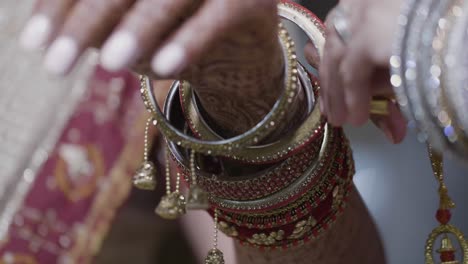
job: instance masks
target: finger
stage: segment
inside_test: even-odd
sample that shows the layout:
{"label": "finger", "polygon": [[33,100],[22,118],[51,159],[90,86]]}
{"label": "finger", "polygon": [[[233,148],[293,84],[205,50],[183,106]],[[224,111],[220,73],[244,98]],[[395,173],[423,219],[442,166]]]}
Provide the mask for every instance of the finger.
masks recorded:
{"label": "finger", "polygon": [[348,46],[346,54],[343,59],[342,63],[339,70],[341,76],[342,76],[345,87],[345,103],[349,111],[346,121],[354,125],[362,125],[368,120],[370,111],[370,101],[372,96],[370,88],[371,88],[371,77],[375,67],[368,53],[369,48],[367,34],[360,34],[352,39]]}
{"label": "finger", "polygon": [[[324,47],[324,51],[322,57],[320,61],[321,66],[319,68],[319,76],[321,87],[319,91],[319,103],[320,109],[322,114],[327,117],[329,111],[328,102],[329,101],[328,90],[330,76],[329,61],[329,56],[328,54],[331,47],[328,46],[331,44],[326,41]],[[334,33],[330,30],[333,26],[331,22],[333,18],[334,12],[333,8],[328,15],[324,23],[325,23],[326,32],[327,40],[330,35]]]}
{"label": "finger", "polygon": [[371,115],[371,119],[376,126],[383,132],[390,142],[397,144],[401,142],[404,138],[406,134],[407,130],[406,120],[398,107],[395,102],[389,102],[388,115],[383,116],[381,115]]}
{"label": "finger", "polygon": [[390,82],[390,72],[388,68],[384,67],[377,67],[373,72],[371,79],[371,87],[370,89],[373,96],[382,96],[388,98],[395,98],[393,88]]}
{"label": "finger", "polygon": [[316,69],[320,68],[319,67],[320,61],[320,56],[316,47],[315,47],[309,40],[305,46],[304,51],[305,57],[309,64]]}
{"label": "finger", "polygon": [[330,123],[335,126],[342,126],[346,118],[347,111],[346,106],[344,103],[344,89],[341,77],[338,73],[337,69],[338,69],[344,54],[345,49],[343,44],[331,27],[326,43],[324,53],[323,63],[320,68],[320,73],[324,75],[324,79],[326,79],[326,86],[324,87],[327,116]]}
{"label": "finger", "polygon": [[65,74],[69,72],[83,51],[90,46],[98,45],[102,43],[135,0],[118,0],[106,1],[82,0],[77,3],[68,17],[60,33],[49,48],[46,54],[44,62],[46,69],[53,74]]}
{"label": "finger", "polygon": [[[210,49],[217,39],[222,37],[234,27],[238,27],[241,22],[246,25],[245,30],[250,28],[246,26],[250,16],[254,14],[258,15],[267,12],[271,15],[276,13],[276,5],[274,1],[261,1],[253,3],[252,1],[205,1],[201,7],[167,42],[154,56],[152,62],[152,69],[159,75],[163,77],[173,76],[179,73],[190,64],[198,60],[206,51]],[[270,27],[257,27],[263,29],[276,28],[272,26]]]}
{"label": "finger", "polygon": [[152,0],[144,0],[137,3],[132,11],[126,17],[124,21],[104,45],[101,54],[101,62],[104,68],[111,71],[117,71],[133,63],[140,58],[151,55],[169,33],[180,24],[184,17],[188,17],[189,13],[194,5],[195,1],[179,0],[162,0],[158,1]]}
{"label": "finger", "polygon": [[43,0],[36,2],[33,12],[22,31],[19,38],[19,43],[24,49],[31,50],[37,50],[44,47],[61,27],[62,23],[76,1],[74,0]]}
{"label": "finger", "polygon": [[319,101],[320,109],[322,114],[327,117],[328,111],[328,106],[327,101],[328,97],[329,73],[328,67],[329,61],[327,47],[327,42],[325,42],[325,46],[323,54],[323,56],[321,59],[321,65],[319,68],[319,76],[320,84],[319,97]]}

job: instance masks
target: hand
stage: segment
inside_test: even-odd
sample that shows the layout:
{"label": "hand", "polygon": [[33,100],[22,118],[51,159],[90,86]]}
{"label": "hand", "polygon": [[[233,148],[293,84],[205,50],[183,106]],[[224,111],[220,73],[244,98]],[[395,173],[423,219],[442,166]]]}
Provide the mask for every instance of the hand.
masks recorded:
{"label": "hand", "polygon": [[65,0],[39,0],[31,18],[19,40],[23,45],[32,49],[46,47],[45,66],[50,72],[61,75],[69,72],[83,52],[90,47],[102,47],[101,56],[101,64],[105,69],[113,71],[128,67],[156,79],[187,79],[193,86],[204,108],[215,123],[224,130],[236,134],[246,131],[259,122],[275,103],[282,90],[283,66],[283,57],[277,36],[278,30],[277,2],[273,0],[255,0],[243,1],[221,0]]}
{"label": "hand", "polygon": [[[346,123],[362,126],[370,117],[378,127],[382,129],[391,142],[398,143],[403,139],[406,133],[406,122],[397,105],[391,101],[389,105],[389,116],[370,115],[370,103],[372,98],[376,96],[380,97],[393,98],[393,93],[390,82],[388,62],[391,54],[394,33],[396,29],[401,0],[343,0],[340,4],[346,14],[350,36],[345,43],[337,33],[333,24],[336,8],[332,10],[326,21],[327,29],[327,39],[323,56],[319,69],[321,85],[321,104],[322,112],[327,116],[330,123],[336,126],[340,126]],[[305,52],[312,61],[316,56],[313,47],[308,45]]]}
{"label": "hand", "polygon": [[[29,21],[20,39],[22,45],[30,49],[46,48],[45,67],[51,72],[57,74],[66,74],[72,69],[77,60],[88,47],[102,47],[101,61],[105,69],[114,71],[131,66],[142,65],[142,61],[151,62],[151,69],[160,77],[172,77],[185,71],[191,66],[197,63],[222,42],[227,43],[231,37],[247,36],[255,31],[247,28],[262,29],[262,33],[255,37],[255,42],[270,42],[276,40],[276,1],[272,0],[239,1],[219,0],[196,1],[192,0],[109,0],[105,1],[87,0],[39,0]],[[238,52],[232,52],[229,56],[234,57]]]}

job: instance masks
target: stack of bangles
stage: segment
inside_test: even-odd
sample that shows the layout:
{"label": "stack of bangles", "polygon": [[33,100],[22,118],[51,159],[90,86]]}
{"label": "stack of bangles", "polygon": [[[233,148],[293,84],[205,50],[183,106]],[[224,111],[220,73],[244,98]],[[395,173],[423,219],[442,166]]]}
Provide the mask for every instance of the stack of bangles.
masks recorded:
{"label": "stack of bangles", "polygon": [[399,29],[394,47],[393,55],[390,60],[390,65],[392,70],[391,81],[397,96],[398,102],[412,125],[418,128],[420,140],[430,142],[433,147],[440,151],[445,150],[464,161],[468,161],[468,91],[467,87],[468,53],[466,46],[468,39],[468,2],[460,0],[439,1],[435,0],[407,0],[399,19]]}
{"label": "stack of bangles", "polygon": [[[280,25],[278,34],[284,56],[285,68],[283,92],[271,110],[258,125],[243,134],[229,139],[222,138],[208,124],[203,117],[203,110],[190,84],[185,81],[174,81],[162,112],[158,106],[153,93],[151,80],[145,76],[141,77],[141,91],[144,102],[151,116],[147,123],[147,132],[152,124],[157,126],[167,141],[166,168],[166,194],[156,209],[156,214],[168,219],[174,219],[185,213],[187,209],[206,209],[215,219],[215,245],[207,256],[206,263],[224,263],[222,252],[217,249],[216,236],[218,229],[245,245],[263,249],[285,249],[303,244],[318,237],[333,224],[344,209],[351,187],[354,165],[351,149],[342,129],[329,126],[322,117],[316,103],[319,85],[315,77],[304,69],[297,61],[293,42],[287,31]],[[306,9],[291,2],[280,2],[279,7],[279,16],[292,21],[305,31],[321,54],[325,40],[323,24]],[[274,142],[265,144],[264,140],[285,120],[286,114],[301,88],[306,97],[308,113],[301,123]],[[148,160],[148,137],[146,135],[144,163],[134,176],[134,184],[141,189],[152,189],[156,186],[155,165]],[[178,169],[175,189],[171,188],[170,159],[176,164]],[[181,178],[191,187],[187,196],[180,194],[179,187]]]}

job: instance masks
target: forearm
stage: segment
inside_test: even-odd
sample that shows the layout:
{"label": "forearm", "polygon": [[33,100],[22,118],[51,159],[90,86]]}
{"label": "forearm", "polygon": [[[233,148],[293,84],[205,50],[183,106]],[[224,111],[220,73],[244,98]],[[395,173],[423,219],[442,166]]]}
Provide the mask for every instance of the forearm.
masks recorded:
{"label": "forearm", "polygon": [[[238,263],[250,263],[254,264],[263,263],[341,263],[344,258],[350,263],[384,263],[383,251],[374,225],[358,193],[353,188],[348,206],[344,214],[338,217],[337,222],[319,238],[315,241],[300,247],[296,247],[283,251],[263,251],[249,247],[238,246],[237,253]],[[235,69],[233,65],[222,65],[211,71],[218,71],[223,78],[204,79],[198,82],[197,93],[206,111],[210,115],[211,119],[225,131],[230,131],[236,134],[244,131],[256,124],[269,110],[281,92],[283,63],[270,64],[276,67],[269,66],[271,71],[260,74],[254,78],[255,83],[250,83],[253,77],[249,77],[250,67],[261,69],[261,61],[259,57],[258,60],[253,61],[251,66]],[[294,109],[293,114],[284,124],[304,113],[298,109]],[[262,108],[252,108],[252,103],[265,105]],[[265,94],[274,94],[270,91],[276,91],[276,97],[263,96]],[[257,83],[268,83],[275,86],[265,87]],[[277,51],[277,58],[281,59],[281,51],[278,46]],[[262,59],[264,61],[271,60],[274,56]],[[304,97],[301,93],[301,97],[297,97],[298,103]],[[239,80],[243,81],[244,85],[239,85]],[[223,87],[223,91],[218,90],[220,85]],[[254,111],[260,109],[265,111]],[[231,73],[236,70],[235,74]]]}
{"label": "forearm", "polygon": [[340,264],[345,262],[348,264],[366,264],[385,263],[383,248],[375,225],[361,197],[355,188],[353,187],[349,197],[348,205],[344,212],[335,223],[320,239],[308,243],[302,246],[282,251],[263,251],[253,248],[236,244],[237,257],[238,263],[248,264]]}
{"label": "forearm", "polygon": [[[229,137],[243,133],[256,125],[271,109],[283,91],[284,77],[284,55],[277,36],[277,25],[266,25],[262,27],[252,27],[249,32],[241,31],[238,35],[226,36],[219,47],[214,47],[208,61],[189,71],[188,79],[190,79],[203,108],[206,114],[205,118],[217,132],[224,136]],[[301,90],[294,99],[295,101],[282,124],[290,124],[292,120],[298,119],[305,104],[304,95]],[[273,30],[270,32],[265,32],[264,28]],[[285,130],[285,125],[277,130]],[[265,23],[277,23],[274,20]],[[258,39],[264,40],[259,43]],[[235,56],[231,55],[236,52]]]}
{"label": "forearm", "polygon": [[[230,136],[244,132],[256,124],[267,114],[282,92],[284,79],[284,61],[280,46],[275,33],[270,40],[259,43],[248,35],[262,34],[258,32],[250,32],[242,37],[237,36],[230,41],[222,41],[224,45],[214,48],[207,63],[202,63],[190,70],[185,79],[189,80],[198,96],[204,110],[205,118],[211,119],[218,131],[222,130],[224,136]],[[239,263],[275,263],[273,259],[287,263],[302,263],[298,260],[306,259],[309,264],[311,259],[321,263],[339,263],[341,259],[346,259],[352,263],[359,261],[363,263],[363,256],[368,259],[367,263],[384,263],[382,250],[377,233],[368,213],[359,196],[353,189],[347,210],[329,230],[324,231],[323,236],[303,246],[291,248],[282,252],[271,252],[250,248],[238,248]],[[326,171],[316,177],[335,179],[341,176],[345,179],[344,172],[333,171],[335,165],[339,163],[349,170],[340,158],[346,155],[331,155],[323,157],[322,162],[328,164],[329,159],[340,159],[332,166],[325,165]],[[287,116],[281,123],[289,125],[293,119],[304,114],[299,103],[294,103],[295,109],[287,109],[291,116]],[[317,209],[315,203],[320,201],[312,200],[315,191],[305,191],[312,203],[303,202],[310,205],[309,213],[317,214],[322,209],[328,210],[329,204]],[[326,140],[334,143],[329,147],[331,151],[346,152],[346,147],[338,148],[342,143],[340,138]],[[239,45],[240,40],[244,46],[249,46],[248,52],[237,49],[237,56],[231,56],[228,43],[233,46]],[[243,233],[241,238],[248,241],[252,240],[247,233]],[[286,225],[299,224],[285,217]],[[295,99],[299,102],[304,99],[303,93]],[[320,144],[322,140],[318,139],[310,144]],[[294,240],[294,235],[288,233],[287,238]],[[360,246],[367,247],[357,254]],[[265,56],[265,50],[269,51],[269,56]],[[332,213],[336,211],[323,211],[323,213]],[[333,179],[330,183],[333,187],[335,183]],[[322,221],[325,216],[317,220]]]}

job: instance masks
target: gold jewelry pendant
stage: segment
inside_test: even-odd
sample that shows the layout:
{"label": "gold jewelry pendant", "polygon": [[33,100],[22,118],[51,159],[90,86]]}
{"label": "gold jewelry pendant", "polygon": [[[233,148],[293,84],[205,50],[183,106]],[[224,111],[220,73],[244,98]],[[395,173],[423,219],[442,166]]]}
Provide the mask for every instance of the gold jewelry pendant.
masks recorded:
{"label": "gold jewelry pendant", "polygon": [[[449,223],[451,216],[450,209],[454,208],[455,205],[449,196],[447,187],[444,182],[443,169],[443,159],[441,154],[434,151],[431,146],[428,146],[428,150],[431,163],[434,174],[439,183],[439,194],[440,204],[436,214],[436,217],[440,225],[432,231],[426,242],[425,259],[425,264],[435,264],[433,255],[434,249],[434,244],[438,238],[442,236],[440,249],[436,251],[440,256],[440,264],[468,264],[468,244],[462,232],[457,228]],[[461,263],[456,260],[456,248],[454,247],[450,236],[454,236],[458,242],[462,251],[463,257]]]}
{"label": "gold jewelry pendant", "polygon": [[144,190],[154,190],[156,187],[157,182],[156,181],[156,169],[155,165],[151,162],[149,161],[145,161],[135,173],[133,177],[133,183],[136,188]]}
{"label": "gold jewelry pendant", "polygon": [[138,168],[133,177],[133,183],[136,188],[144,190],[154,190],[157,184],[156,177],[157,170],[154,164],[148,160],[149,146],[148,135],[149,137],[149,128],[152,122],[153,122],[153,118],[149,118],[147,122],[145,127],[144,142],[144,160],[141,166]]}
{"label": "gold jewelry pendant", "polygon": [[214,233],[213,248],[209,251],[207,256],[205,260],[205,264],[224,264],[225,262],[223,253],[217,248],[218,242],[218,209],[214,208]]}
{"label": "gold jewelry pendant", "polygon": [[209,209],[209,203],[208,194],[202,189],[197,185],[190,187],[190,189],[187,198],[187,206],[186,204],[187,209],[192,210],[205,210]]}
{"label": "gold jewelry pendant", "polygon": [[[440,264],[468,264],[468,245],[466,240],[462,232],[457,228],[449,224],[441,225],[433,230],[429,236],[426,243],[425,262],[427,264],[432,264],[439,263],[434,261],[433,253],[434,251],[434,244],[438,237],[443,236],[441,242],[441,246],[436,252],[440,254]],[[462,251],[463,257],[462,263],[456,260],[456,248],[453,246],[452,241],[449,236],[450,234],[454,236],[457,240],[459,244]]]}
{"label": "gold jewelry pendant", "polygon": [[196,172],[195,167],[195,153],[192,149],[190,156],[190,170],[192,181],[191,179],[191,184],[189,192],[187,198],[187,209],[194,210],[206,210],[210,207],[209,204],[208,194],[198,185],[197,184]]}
{"label": "gold jewelry pendant", "polygon": [[173,192],[162,197],[160,202],[155,211],[156,214],[165,219],[170,220],[174,220],[178,218],[186,213],[185,204],[186,206],[185,197],[178,192]]}
{"label": "gold jewelry pendant", "polygon": [[184,196],[179,192],[180,186],[180,173],[177,173],[176,184],[175,192],[171,192],[170,171],[169,155],[169,151],[166,147],[166,166],[165,170],[166,178],[166,195],[162,197],[160,202],[156,208],[155,213],[161,217],[168,220],[173,220],[178,218],[186,213],[186,201]]}
{"label": "gold jewelry pendant", "polygon": [[215,248],[214,248],[210,250],[205,260],[205,264],[223,264],[225,263],[223,254],[219,249]]}

